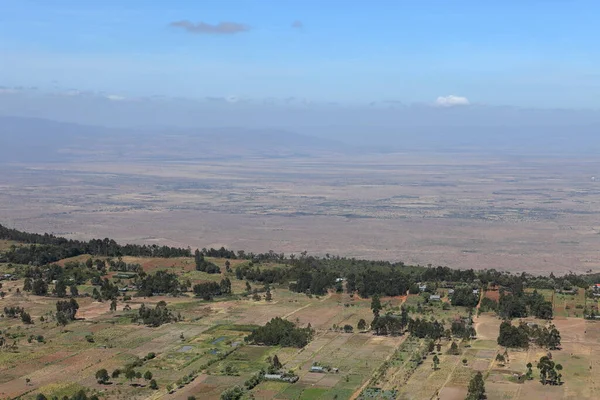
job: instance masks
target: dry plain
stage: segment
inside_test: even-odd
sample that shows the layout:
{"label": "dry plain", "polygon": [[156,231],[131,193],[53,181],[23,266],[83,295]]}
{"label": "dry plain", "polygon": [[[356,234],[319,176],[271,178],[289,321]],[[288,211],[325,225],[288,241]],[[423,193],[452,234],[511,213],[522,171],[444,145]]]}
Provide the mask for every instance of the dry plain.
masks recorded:
{"label": "dry plain", "polygon": [[539,273],[600,270],[600,178],[600,162],[596,159],[539,157],[475,156],[468,153],[398,153],[385,155],[339,156],[306,158],[246,158],[188,162],[120,161],[59,164],[0,164],[0,219],[4,225],[27,231],[50,232],[74,238],[111,237],[123,242],[154,243],[196,247],[220,247],[259,252],[271,250],[288,254],[306,250],[315,255],[333,254],[372,259],[401,260],[407,263],[445,265],[455,268],[491,268]]}

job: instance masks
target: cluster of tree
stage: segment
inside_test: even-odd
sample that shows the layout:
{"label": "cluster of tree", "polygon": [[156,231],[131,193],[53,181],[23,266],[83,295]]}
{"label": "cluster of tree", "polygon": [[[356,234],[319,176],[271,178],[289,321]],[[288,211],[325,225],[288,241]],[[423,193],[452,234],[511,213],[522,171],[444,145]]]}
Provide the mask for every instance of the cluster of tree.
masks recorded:
{"label": "cluster of tree", "polygon": [[259,266],[255,266],[252,262],[250,264],[242,265],[236,267],[235,272],[236,278],[240,280],[245,280],[270,284],[276,283],[285,283],[288,279],[288,272],[283,268],[278,267],[261,270]]}
{"label": "cluster of tree", "polygon": [[215,264],[205,260],[204,255],[197,249],[194,256],[195,260],[196,270],[199,271],[206,272],[210,274],[217,273],[221,272],[220,268]]}
{"label": "cluster of tree", "polygon": [[13,246],[4,256],[9,262],[21,264],[32,263],[38,265],[45,265],[59,260],[84,254],[115,257],[122,256],[135,256],[162,257],[166,258],[191,256],[191,250],[173,247],[153,245],[149,246],[129,244],[123,246],[110,239],[94,239],[87,242],[67,239],[49,234],[39,234],[23,232],[0,225],[0,239],[11,240],[31,244],[30,246]]}
{"label": "cluster of tree", "polygon": [[111,282],[108,278],[105,278],[95,282],[93,282],[99,284],[100,290],[96,288],[93,289],[92,297],[98,301],[109,300],[115,300],[119,294],[119,290],[117,286]]}
{"label": "cluster of tree", "polygon": [[107,261],[110,267],[109,269],[112,271],[129,272],[139,273],[143,271],[142,265],[135,263],[127,263],[122,260],[122,257],[118,256],[117,260],[112,259],[108,259]]}
{"label": "cluster of tree", "polygon": [[43,296],[48,295],[48,285],[43,278],[38,278],[34,280],[30,278],[26,278],[24,282],[23,290],[32,292],[34,295]]}
{"label": "cluster of tree", "polygon": [[473,288],[469,286],[464,287],[460,287],[455,289],[452,295],[451,299],[452,305],[457,306],[474,307],[478,304],[479,300],[479,296],[473,292]]}
{"label": "cluster of tree", "polygon": [[251,390],[259,384],[264,380],[265,372],[266,371],[262,370],[257,373],[253,375],[244,382],[244,386],[247,390]]}
{"label": "cluster of tree", "polygon": [[452,335],[456,337],[460,337],[462,338],[469,339],[476,336],[476,332],[470,320],[466,321],[463,317],[459,319],[456,319],[452,321],[450,330]]}
{"label": "cluster of tree", "polygon": [[242,387],[238,386],[234,386],[234,387],[229,388],[222,392],[220,396],[220,400],[239,400],[243,397],[244,393],[244,389]]}
{"label": "cluster of tree", "polygon": [[138,286],[138,296],[150,297],[156,294],[170,294],[177,297],[182,291],[182,286],[180,283],[176,274],[162,270],[158,270],[155,274],[151,274],[142,276]]}
{"label": "cluster of tree", "polygon": [[497,312],[498,308],[498,303],[497,301],[484,296],[481,300],[480,306],[479,307],[479,311],[481,312],[485,312],[492,311]]}
{"label": "cluster of tree", "polygon": [[312,270],[303,270],[298,273],[295,281],[289,284],[290,290],[300,293],[308,293],[318,295],[326,294],[328,289],[332,287],[335,283],[336,278],[336,274],[332,272]]}
{"label": "cluster of tree", "polygon": [[223,278],[220,283],[214,282],[215,281],[204,282],[194,285],[193,290],[195,295],[205,300],[211,300],[214,296],[223,295],[227,295],[231,294],[231,281],[227,278]]}
{"label": "cluster of tree", "polygon": [[6,317],[13,318],[17,318],[25,311],[23,307],[13,306],[9,307],[4,307],[4,316]]}
{"label": "cluster of tree", "polygon": [[435,340],[442,338],[444,335],[444,327],[442,323],[436,320],[430,321],[423,319],[415,318],[417,319],[410,319],[408,325],[408,330],[411,335],[420,338],[429,338]]}
{"label": "cluster of tree", "polygon": [[[135,371],[134,366],[128,365],[124,371],[117,369],[113,371],[112,376],[113,380],[117,378],[122,374],[126,377],[125,378],[131,381],[134,379],[140,379],[143,377],[149,384],[150,388],[154,390],[158,389],[157,381],[153,379],[153,374],[148,370],[143,374],[139,371]],[[99,384],[106,384],[110,382],[111,376],[106,369],[101,369],[96,372],[95,377]]]}
{"label": "cluster of tree", "polygon": [[138,311],[138,315],[135,315],[132,319],[133,323],[141,320],[144,325],[153,327],[157,327],[163,324],[173,322],[177,322],[180,318],[180,316],[175,316],[167,307],[167,303],[163,301],[157,303],[156,308],[146,307],[143,303]]}
{"label": "cluster of tree", "polygon": [[79,309],[79,305],[75,299],[71,298],[70,300],[58,301],[56,304],[56,317],[58,324],[63,325],[67,325],[71,321],[75,321],[76,317],[77,310]]}
{"label": "cluster of tree", "polygon": [[501,290],[497,313],[503,318],[520,318],[532,315],[542,319],[551,319],[553,316],[553,310],[551,302],[545,300],[543,296],[536,291],[530,294],[524,293],[522,285],[514,286],[510,294]]}
{"label": "cluster of tree", "polygon": [[349,293],[357,292],[362,297],[370,297],[375,294],[387,296],[393,296],[404,295],[410,287],[415,285],[417,278],[401,270],[393,268],[389,270],[369,268],[365,270],[349,273],[347,276],[346,288]]}
{"label": "cluster of tree", "polygon": [[238,258],[236,255],[235,251],[226,249],[225,247],[221,247],[220,249],[216,249],[212,248],[209,249],[203,248],[201,252],[204,255],[210,257],[219,258],[234,259]]}
{"label": "cluster of tree", "polygon": [[560,385],[561,383],[562,374],[560,372],[563,368],[561,364],[558,364],[551,360],[551,356],[542,356],[537,364],[537,367],[540,372],[540,379],[543,385],[549,384],[552,385]]}
{"label": "cluster of tree", "polygon": [[276,317],[263,326],[256,329],[248,336],[245,339],[245,341],[252,344],[272,346],[295,347],[301,348],[307,345],[314,335],[314,330],[309,326],[305,328],[299,328],[292,322]]}
{"label": "cluster of tree", "polygon": [[406,327],[408,322],[405,322],[398,316],[390,314],[386,314],[384,315],[375,317],[371,324],[371,329],[378,335],[398,335],[402,333]]}
{"label": "cluster of tree", "polygon": [[[99,400],[99,396],[95,395],[88,396],[84,390],[82,389],[72,396],[71,397],[65,396],[60,400]],[[34,398],[37,400],[48,400],[48,399],[45,395],[40,393]],[[58,400],[58,396],[54,396],[50,399],[53,400]]]}
{"label": "cluster of tree", "polygon": [[517,326],[513,326],[510,321],[506,320],[501,323],[499,331],[499,335],[497,340],[498,344],[505,347],[524,348],[528,348],[530,343],[533,342],[539,346],[551,349],[556,349],[560,347],[561,341],[561,337],[559,332],[553,324],[549,327],[529,326],[525,323],[522,323]]}
{"label": "cluster of tree", "polygon": [[12,306],[10,307],[4,307],[4,316],[11,318],[18,318],[20,317],[23,323],[28,324],[33,324],[33,321],[29,313],[26,312],[23,307]]}

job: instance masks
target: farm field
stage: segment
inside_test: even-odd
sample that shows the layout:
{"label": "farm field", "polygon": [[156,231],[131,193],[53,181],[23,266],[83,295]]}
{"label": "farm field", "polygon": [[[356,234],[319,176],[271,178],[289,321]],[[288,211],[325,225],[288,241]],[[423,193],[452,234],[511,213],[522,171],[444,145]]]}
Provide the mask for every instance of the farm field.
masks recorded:
{"label": "farm field", "polygon": [[[547,289],[536,290],[554,311],[553,323],[560,331],[562,342],[560,349],[551,352],[554,361],[564,366],[561,385],[541,385],[536,362],[549,351],[534,345],[525,350],[507,349],[496,344],[502,320],[495,314],[453,304],[449,288],[431,288],[441,296],[431,301],[429,291],[380,298],[381,314],[396,315],[405,309],[412,318],[420,318],[424,321],[441,321],[446,328],[471,316],[476,337],[467,339],[444,334],[431,351],[431,340],[404,333],[397,335],[377,335],[370,329],[359,329],[360,321],[373,321],[373,299],[331,288],[322,295],[293,292],[290,284],[274,283],[269,286],[270,301],[258,282],[238,278],[239,268],[251,268],[252,260],[206,257],[202,260],[221,268],[217,274],[198,270],[194,257],[161,258],[124,256],[117,259],[123,266],[138,272],[105,271],[104,280],[125,288],[116,298],[116,302],[95,300],[99,284],[88,281],[78,285],[79,293],[74,295],[79,307],[74,322],[57,324],[57,282],[51,281],[47,295],[39,296],[25,289],[24,271],[32,271],[29,265],[0,264],[0,272],[11,277],[2,281],[0,336],[5,341],[0,348],[0,399],[36,399],[42,393],[47,399],[69,397],[82,390],[103,399],[179,399],[194,396],[198,399],[222,399],[222,393],[236,386],[243,387],[261,371],[268,370],[275,357],[281,365],[279,369],[298,378],[291,382],[274,379],[263,379],[244,391],[242,399],[330,400],[353,399],[426,400],[430,399],[453,400],[464,399],[470,382],[477,371],[483,374],[488,399],[593,399],[600,395],[594,376],[600,354],[600,321],[583,320],[583,306],[592,309],[597,300],[581,288],[565,293]],[[230,279],[231,293],[206,300],[186,290],[176,296],[155,293],[151,296],[138,294],[138,277],[170,273],[188,287],[211,282],[217,285]],[[299,347],[248,344],[245,337],[279,317],[291,322],[297,327],[315,330],[311,340]],[[115,266],[115,260],[104,256],[92,257],[85,254],[59,260],[54,267],[67,270],[97,263]],[[166,306],[175,319],[155,326],[137,319],[142,310]],[[264,261],[252,267],[268,272],[291,267],[276,261]],[[469,287],[468,293],[478,299],[499,300],[499,290],[486,290],[475,296]],[[22,308],[31,316],[32,324],[10,316],[9,310]],[[527,317],[522,322],[548,327],[548,321]],[[530,361],[534,366],[532,380],[521,379]],[[99,382],[95,374],[103,368],[109,375],[108,382]],[[507,361],[499,363],[496,356],[503,353]],[[125,375],[132,365],[137,375]],[[439,361],[434,369],[434,357]]]}
{"label": "farm field", "polygon": [[[350,398],[404,338],[400,337],[378,337],[368,333],[346,333],[330,329],[335,325],[356,325],[361,318],[372,319],[369,301],[337,293],[311,297],[274,286],[272,302],[254,301],[243,296],[231,300],[206,302],[190,296],[175,297],[157,296],[118,301],[117,311],[110,311],[110,302],[98,302],[89,297],[78,297],[78,320],[62,328],[48,318],[42,323],[42,317],[51,315],[57,298],[33,295],[22,291],[23,279],[3,282],[3,289],[7,294],[0,304],[4,307],[24,307],[30,314],[35,323],[27,326],[17,319],[0,318],[0,330],[18,345],[16,349],[0,351],[0,398],[34,398],[39,393],[52,397],[70,396],[83,388],[110,399],[176,399],[191,395],[205,399],[218,399],[223,390],[235,385],[243,385],[244,381],[267,365],[267,357],[277,355],[287,370],[294,370],[300,378],[297,383],[263,382],[251,391],[255,398],[305,399],[320,398]],[[252,328],[265,323],[275,317],[283,317],[301,326],[309,324],[316,330],[315,339],[302,349],[244,345],[244,338]],[[144,379],[112,379],[110,385],[100,385],[93,376],[97,370],[103,368],[110,372],[137,359],[143,359],[149,353],[155,353],[157,357],[143,362],[140,371],[150,371],[160,387],[159,391],[151,390]],[[183,321],[154,328],[132,323],[128,315],[137,311],[141,305],[152,306],[164,300],[171,310],[182,315]],[[140,262],[145,271],[157,271],[162,261],[165,270],[176,271],[195,282],[220,279],[221,274],[211,275],[188,268],[194,261],[182,259],[166,260],[128,257],[127,262]],[[336,373],[310,373],[309,368],[315,362],[325,362],[340,371]],[[242,293],[244,282],[232,279],[233,292]],[[231,366],[236,372],[234,376],[227,376],[222,371]],[[182,386],[170,393],[165,389],[170,385],[176,386]],[[42,335],[43,342],[27,339]],[[81,261],[84,256],[59,262]],[[132,311],[122,311],[126,304]],[[218,264],[225,260],[210,259]],[[83,287],[82,294],[90,290]]]}

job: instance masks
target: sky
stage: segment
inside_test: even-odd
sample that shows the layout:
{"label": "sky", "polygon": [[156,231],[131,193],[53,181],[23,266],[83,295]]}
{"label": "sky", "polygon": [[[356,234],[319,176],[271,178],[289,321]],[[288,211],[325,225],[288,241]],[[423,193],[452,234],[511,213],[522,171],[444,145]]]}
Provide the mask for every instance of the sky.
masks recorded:
{"label": "sky", "polygon": [[52,94],[98,94],[111,101],[150,101],[157,98],[184,99],[206,102],[214,100],[284,103],[362,105],[402,103],[442,107],[499,106],[551,109],[600,109],[600,64],[599,27],[600,3],[596,0],[514,0],[492,1],[470,0],[326,0],[179,0],[163,1],[127,0],[0,0],[0,95],[21,92]]}

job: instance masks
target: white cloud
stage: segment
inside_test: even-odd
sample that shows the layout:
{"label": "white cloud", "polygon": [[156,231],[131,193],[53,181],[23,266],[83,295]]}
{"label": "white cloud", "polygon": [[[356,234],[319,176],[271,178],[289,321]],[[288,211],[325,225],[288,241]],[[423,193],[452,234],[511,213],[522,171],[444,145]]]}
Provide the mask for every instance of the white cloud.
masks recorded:
{"label": "white cloud", "polygon": [[463,106],[470,104],[469,100],[465,97],[452,95],[446,96],[439,96],[436,100],[434,105],[442,107]]}
{"label": "white cloud", "polygon": [[124,96],[116,95],[109,95],[105,96],[108,100],[115,101],[122,101],[126,99]]}

